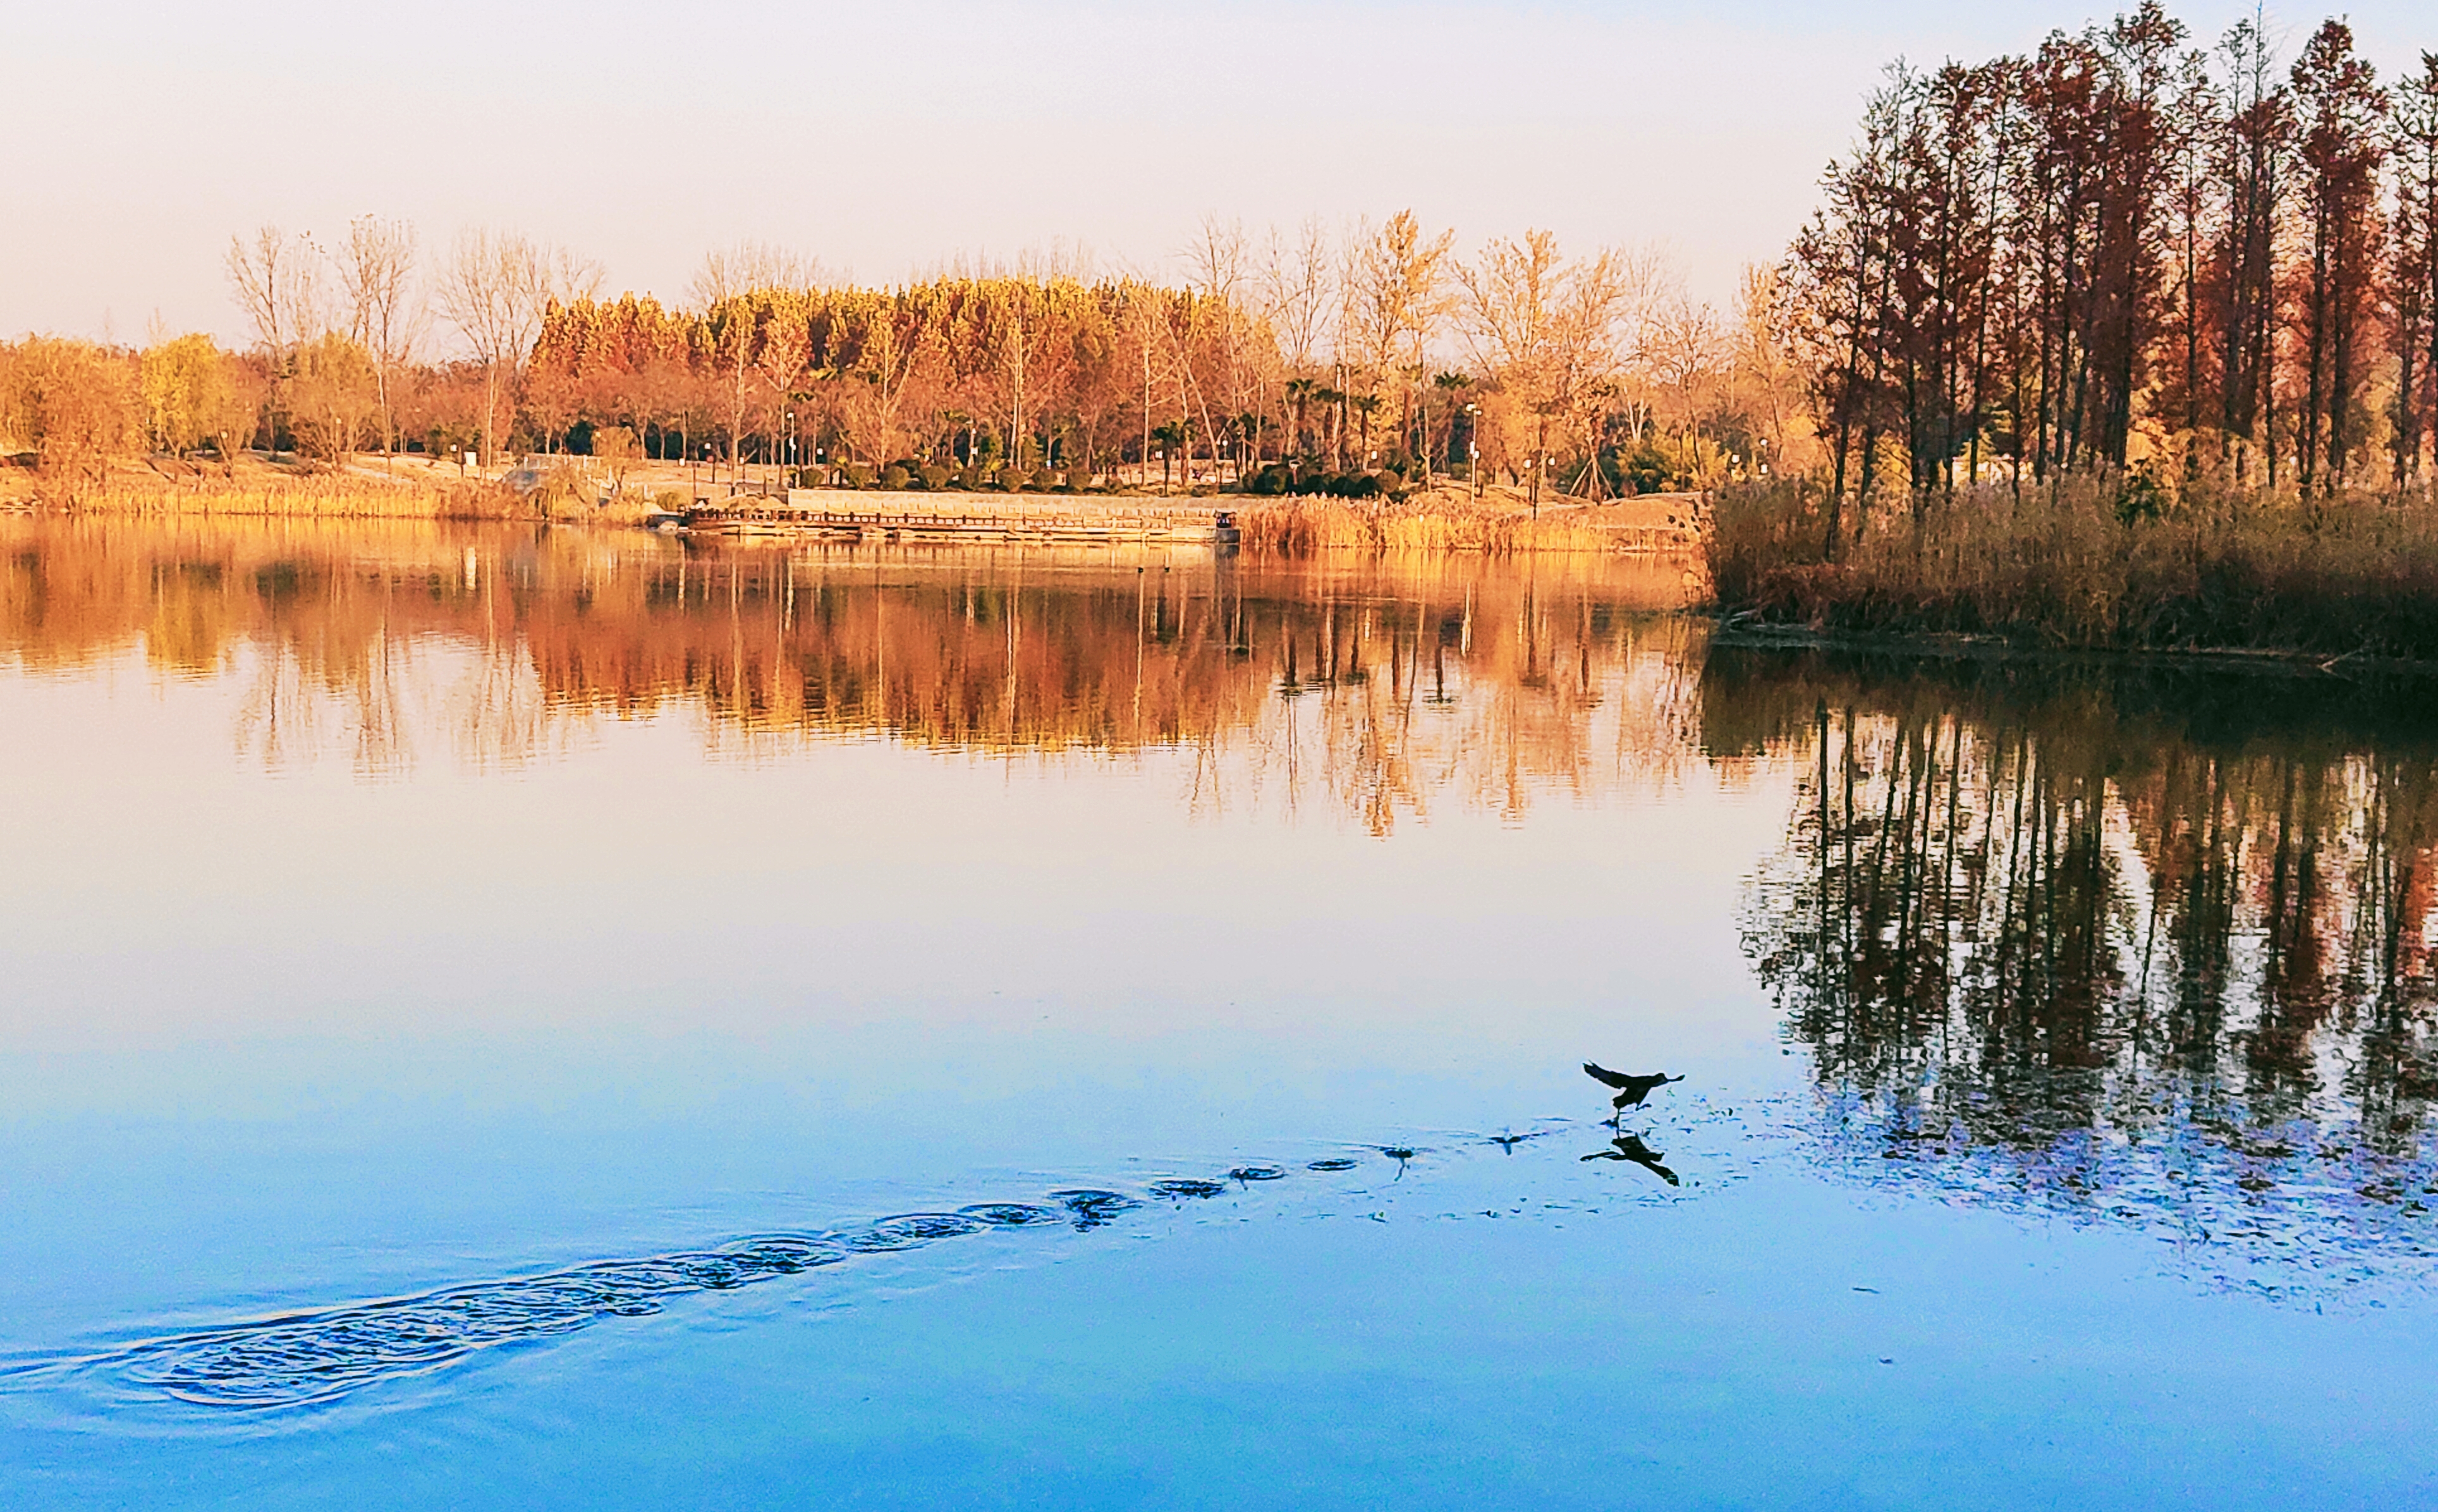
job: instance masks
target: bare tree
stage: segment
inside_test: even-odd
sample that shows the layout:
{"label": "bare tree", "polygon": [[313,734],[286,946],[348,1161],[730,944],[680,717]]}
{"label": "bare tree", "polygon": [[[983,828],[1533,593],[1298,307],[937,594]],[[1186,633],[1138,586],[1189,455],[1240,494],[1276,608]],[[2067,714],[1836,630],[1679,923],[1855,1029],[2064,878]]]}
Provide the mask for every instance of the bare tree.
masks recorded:
{"label": "bare tree", "polygon": [[412,223],[365,216],[351,222],[348,241],[341,262],[341,277],[351,310],[352,338],[368,352],[374,361],[385,459],[395,454],[397,431],[392,388],[393,374],[410,360],[426,320],[424,299],[415,278],[418,238]]}
{"label": "bare tree", "polygon": [[326,257],[308,233],[290,234],[269,225],[258,229],[251,245],[234,237],[224,261],[233,291],[255,329],[256,336],[276,367],[298,343],[317,338],[332,325],[324,272]]}
{"label": "bare tree", "polygon": [[1328,319],[1337,308],[1337,261],[1326,225],[1316,218],[1305,220],[1290,243],[1274,228],[1267,234],[1255,279],[1262,311],[1276,335],[1281,356],[1290,372],[1299,376],[1308,373],[1332,335]]}
{"label": "bare tree", "polygon": [[[1253,375],[1249,356],[1255,333],[1246,326],[1245,295],[1250,280],[1248,246],[1240,221],[1222,220],[1215,213],[1204,216],[1195,240],[1187,248],[1191,289],[1201,297],[1214,323],[1226,425],[1232,431],[1248,413],[1248,394]],[[1244,455],[1240,449],[1235,464],[1239,477],[1243,474]],[[1214,431],[1209,436],[1215,454],[1221,436]],[[1205,429],[1210,430],[1206,405]]]}
{"label": "bare tree", "polygon": [[482,459],[486,467],[497,458],[496,430],[501,396],[513,388],[551,306],[593,296],[602,276],[598,266],[565,250],[533,242],[519,235],[479,228],[461,234],[437,279],[437,297],[442,312],[458,329],[486,375]]}
{"label": "bare tree", "polygon": [[768,243],[747,239],[706,253],[690,284],[688,293],[695,309],[706,312],[728,298],[762,290],[805,291],[822,286],[827,276],[818,260]]}
{"label": "bare tree", "polygon": [[[285,413],[289,380],[297,351],[330,329],[331,320],[324,274],[326,257],[308,234],[284,232],[274,225],[259,227],[251,243],[233,236],[224,262],[232,290],[268,360],[274,416]],[[276,423],[274,419],[273,446],[276,445]]]}
{"label": "bare tree", "polygon": [[224,261],[232,291],[250,322],[257,343],[276,362],[289,344],[291,333],[287,322],[291,302],[288,292],[294,263],[303,259],[293,238],[276,226],[265,225],[257,230],[252,243],[233,236]]}
{"label": "bare tree", "polygon": [[1783,335],[1785,292],[1779,270],[1766,265],[1749,264],[1742,271],[1738,295],[1736,326],[1733,337],[1735,372],[1749,391],[1757,420],[1767,433],[1761,444],[1775,448],[1776,464],[1781,470],[1787,466],[1788,416],[1801,391],[1802,373]]}
{"label": "bare tree", "polygon": [[1730,352],[1715,313],[1706,304],[1699,303],[1678,290],[1653,312],[1638,352],[1653,375],[1673,393],[1677,402],[1677,432],[1688,446],[1700,431],[1702,389],[1724,369]]}

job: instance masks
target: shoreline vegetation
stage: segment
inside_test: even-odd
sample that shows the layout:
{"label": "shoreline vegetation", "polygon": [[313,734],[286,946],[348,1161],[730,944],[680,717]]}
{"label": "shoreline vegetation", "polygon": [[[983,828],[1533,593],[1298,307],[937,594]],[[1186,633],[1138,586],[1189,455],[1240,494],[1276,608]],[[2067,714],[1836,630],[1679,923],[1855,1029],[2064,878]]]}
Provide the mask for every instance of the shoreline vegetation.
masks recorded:
{"label": "shoreline vegetation", "polygon": [[[1514,553],[1556,551],[1696,554],[1706,506],[1698,496],[1673,494],[1553,501],[1535,511],[1522,490],[1495,485],[1479,497],[1458,484],[1355,499],[1261,497],[1206,488],[1188,493],[812,487],[773,490],[768,502],[812,513],[960,516],[1010,521],[1104,519],[1116,525],[1138,514],[1172,517],[1181,511],[1233,514],[1246,549],[1285,555],[1327,551]],[[203,515],[379,519],[519,520],[567,525],[639,526],[683,513],[690,500],[751,505],[765,501],[757,493],[700,493],[682,468],[629,468],[616,480],[592,457],[530,457],[496,477],[423,458],[362,459],[342,469],[249,452],[232,466],[165,458],[114,466],[71,493],[44,499],[24,470],[0,475],[0,508],[104,516]]]}
{"label": "shoreline vegetation", "polygon": [[1862,527],[1830,549],[1828,495],[1797,483],[1731,489],[1719,496],[1705,550],[1716,604],[1731,637],[1951,653],[1995,650],[2286,658],[2328,667],[2346,661],[2438,663],[2438,507],[2426,497],[2307,499],[2258,490],[2194,485],[2169,497],[2120,480],[2076,475],[2021,491],[1988,483],[1856,520]]}
{"label": "shoreline vegetation", "polygon": [[1705,552],[1728,637],[1956,653],[2038,650],[2314,664],[2438,663],[2438,51],[2390,82],[2359,53],[2344,22],[2324,21],[2287,58],[2255,17],[2208,40],[2147,0],[2107,24],[2051,33],[2030,55],[1888,71],[1782,269],[1780,325],[1798,359],[1825,461],[1808,473],[1722,488]]}

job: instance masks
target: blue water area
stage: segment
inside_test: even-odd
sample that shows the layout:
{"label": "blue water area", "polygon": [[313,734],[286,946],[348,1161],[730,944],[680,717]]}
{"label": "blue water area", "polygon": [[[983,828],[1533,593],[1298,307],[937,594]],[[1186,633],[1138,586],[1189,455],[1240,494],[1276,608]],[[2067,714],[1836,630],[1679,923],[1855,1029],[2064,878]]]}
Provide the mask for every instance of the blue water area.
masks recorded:
{"label": "blue water area", "polygon": [[[1682,567],[1627,561],[1279,564],[1174,554],[902,552],[488,528],[12,522],[0,604],[0,1503],[10,1507],[705,1505],[1043,1506],[2355,1507],[2438,1503],[2433,986],[2438,749],[2398,693],[1851,666],[1720,646],[1679,605]],[[1620,1109],[1581,1063],[1684,1076]]]}

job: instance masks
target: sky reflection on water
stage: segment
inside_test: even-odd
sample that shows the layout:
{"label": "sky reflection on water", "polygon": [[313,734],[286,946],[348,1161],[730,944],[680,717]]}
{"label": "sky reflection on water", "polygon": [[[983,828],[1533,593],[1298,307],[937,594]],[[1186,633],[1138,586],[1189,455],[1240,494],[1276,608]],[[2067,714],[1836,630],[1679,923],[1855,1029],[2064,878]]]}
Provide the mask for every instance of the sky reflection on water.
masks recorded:
{"label": "sky reflection on water", "polygon": [[[0,777],[12,792],[0,891],[0,1489],[11,1504],[624,1503],[820,1489],[880,1504],[2345,1504],[2430,1491],[2429,1010],[2433,742],[2402,698],[2084,674],[1903,671],[1712,649],[1678,603],[1682,570],[1635,562],[1283,565],[1208,556],[691,549],[664,538],[377,524],[0,522]],[[1581,1061],[1687,1074],[1613,1129]],[[1079,1226],[1078,1189],[1145,1204]]]}

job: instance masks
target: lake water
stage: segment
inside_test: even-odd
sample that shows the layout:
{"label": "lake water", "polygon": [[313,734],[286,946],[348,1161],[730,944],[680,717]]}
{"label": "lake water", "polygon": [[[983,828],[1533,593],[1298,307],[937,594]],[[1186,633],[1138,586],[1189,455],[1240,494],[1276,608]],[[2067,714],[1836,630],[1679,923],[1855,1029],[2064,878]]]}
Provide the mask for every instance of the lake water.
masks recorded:
{"label": "lake water", "polygon": [[[2438,1083],[2438,712],[2419,687],[2051,666],[1882,666],[1712,645],[1676,564],[1616,560],[1405,563],[766,545],[426,524],[0,520],[0,1503],[9,1506],[980,1506],[2352,1507],[2438,1503],[2438,1176],[2429,1120]],[[1581,1063],[1683,1076],[1616,1120]]]}

